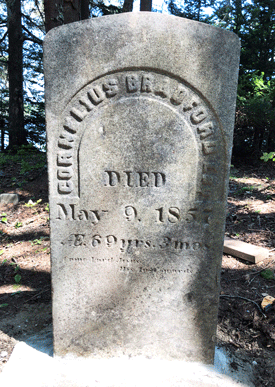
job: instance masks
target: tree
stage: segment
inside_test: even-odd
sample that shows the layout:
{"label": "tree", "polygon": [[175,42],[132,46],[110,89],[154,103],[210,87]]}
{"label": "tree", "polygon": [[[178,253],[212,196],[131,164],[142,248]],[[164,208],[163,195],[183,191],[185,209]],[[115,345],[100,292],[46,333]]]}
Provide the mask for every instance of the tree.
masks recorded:
{"label": "tree", "polygon": [[[40,9],[39,0],[31,1],[21,4],[20,1],[5,0],[0,2],[1,13],[0,20],[0,70],[1,76],[0,89],[0,98],[1,151],[6,145],[5,135],[8,131],[9,137],[9,143],[8,148],[15,150],[23,144],[39,140],[37,143],[41,143],[45,131],[42,90],[41,83],[43,82],[42,55],[42,38],[44,34],[44,26],[43,15]],[[33,131],[34,127],[37,134],[34,141]],[[32,123],[30,125],[30,116]]]}
{"label": "tree", "polygon": [[88,19],[90,15],[89,6],[89,0],[44,0],[45,18],[45,22],[46,32],[55,27],[77,21]]}
{"label": "tree", "polygon": [[9,46],[8,51],[9,58],[8,63],[9,96],[9,148],[12,149],[27,143],[26,134],[24,127],[23,98],[23,40],[21,14],[21,4],[20,0],[7,0],[7,14],[8,18],[7,22],[8,26],[8,42]]}
{"label": "tree", "polygon": [[186,2],[181,6],[178,6],[175,1],[176,0],[169,0],[168,4],[168,8],[169,12],[173,15],[190,19],[200,21],[208,22],[209,17],[204,11],[204,9],[212,4],[212,0],[190,0]]}
{"label": "tree", "polygon": [[222,28],[229,29],[240,36],[240,34],[245,27],[246,23],[245,17],[247,6],[248,4],[246,0],[223,0],[214,2],[213,7],[213,13],[209,19],[209,22],[218,26]]}
{"label": "tree", "polygon": [[133,4],[134,0],[124,0],[123,6],[122,8],[122,12],[132,12],[133,10]]}
{"label": "tree", "polygon": [[152,0],[140,0],[140,11],[152,11]]}
{"label": "tree", "polygon": [[63,9],[62,11],[63,1],[61,0],[55,0],[57,1],[49,0],[44,0],[45,20],[45,26],[46,32],[50,31],[52,28],[60,26],[63,22]]}
{"label": "tree", "polygon": [[274,131],[275,121],[275,85],[273,79],[275,71],[275,64],[274,60],[275,50],[275,4],[274,0],[254,0],[250,1],[242,0],[222,0],[214,4],[214,11],[209,21],[214,24],[231,30],[239,35],[241,42],[241,52],[238,93],[235,131],[233,153],[234,158],[249,158],[253,161],[259,159],[263,151],[270,151],[275,149],[275,135]]}
{"label": "tree", "polygon": [[263,152],[272,152],[275,148],[275,84],[274,80],[268,81],[264,80],[264,73],[258,76],[255,72],[252,76],[248,73],[240,78],[238,90],[237,111],[235,129],[233,154],[234,158],[241,158],[250,159],[253,161],[258,161]]}
{"label": "tree", "polygon": [[[5,134],[9,133],[9,148],[16,148],[28,142],[41,146],[45,141],[44,104],[42,86],[43,81],[42,52],[42,41],[45,31],[45,25],[47,31],[62,24],[90,17],[89,0],[45,0],[45,17],[43,11],[42,0],[29,0],[20,4],[20,0],[0,0],[0,70],[2,80],[5,72],[9,73],[7,82],[1,82],[0,93],[0,123],[1,145],[2,150],[6,147]],[[99,15],[129,11],[133,10],[133,0],[125,0],[122,6],[106,5],[101,1],[93,6],[98,8]],[[8,115],[7,103],[9,103],[11,115]]]}
{"label": "tree", "polygon": [[[5,139],[8,133],[8,107],[9,103],[8,92],[8,77],[7,70],[8,66],[7,43],[7,32],[5,32],[0,42],[0,122],[1,144],[1,152],[3,152],[5,148]],[[6,23],[6,20],[0,16],[0,23]]]}
{"label": "tree", "polygon": [[252,72],[256,71],[258,75],[264,72],[264,78],[268,80],[274,76],[275,68],[274,56],[275,54],[275,4],[274,0],[253,0],[253,2],[247,6],[246,19],[246,28],[241,35],[242,45],[241,69],[243,74],[246,70]]}

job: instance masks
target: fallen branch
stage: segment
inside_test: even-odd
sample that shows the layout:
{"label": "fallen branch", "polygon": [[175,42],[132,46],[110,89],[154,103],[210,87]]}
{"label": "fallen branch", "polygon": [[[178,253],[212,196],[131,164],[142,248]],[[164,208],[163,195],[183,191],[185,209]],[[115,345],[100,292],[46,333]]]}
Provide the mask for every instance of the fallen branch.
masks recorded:
{"label": "fallen branch", "polygon": [[24,302],[25,303],[26,303],[33,299],[37,298],[37,296],[41,295],[41,294],[46,292],[50,290],[48,289],[51,287],[47,287],[46,290],[43,290],[39,292],[33,296],[29,298],[29,299]]}

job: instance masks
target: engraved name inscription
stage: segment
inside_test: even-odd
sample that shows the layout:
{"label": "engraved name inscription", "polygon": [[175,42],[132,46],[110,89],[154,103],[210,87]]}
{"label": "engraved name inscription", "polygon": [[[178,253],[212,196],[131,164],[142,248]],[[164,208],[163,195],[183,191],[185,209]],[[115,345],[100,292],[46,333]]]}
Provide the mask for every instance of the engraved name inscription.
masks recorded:
{"label": "engraved name inscription", "polygon": [[[64,113],[64,118],[57,143],[56,163],[57,167],[57,194],[62,195],[78,195],[77,188],[78,182],[76,174],[78,161],[77,156],[79,144],[84,128],[82,124],[87,116],[92,115],[95,110],[121,99],[137,97],[141,98],[150,97],[167,104],[186,119],[193,131],[201,154],[200,158],[202,163],[200,185],[197,190],[202,197],[210,197],[209,188],[217,177],[217,172],[214,159],[217,149],[221,144],[220,130],[214,115],[201,96],[193,91],[183,82],[169,76],[148,71],[126,71],[107,76],[103,76],[85,87],[71,100]],[[153,171],[142,171],[136,170],[116,171],[105,169],[105,185],[111,187],[122,184],[126,187],[160,187],[166,184],[166,177],[163,172]]]}

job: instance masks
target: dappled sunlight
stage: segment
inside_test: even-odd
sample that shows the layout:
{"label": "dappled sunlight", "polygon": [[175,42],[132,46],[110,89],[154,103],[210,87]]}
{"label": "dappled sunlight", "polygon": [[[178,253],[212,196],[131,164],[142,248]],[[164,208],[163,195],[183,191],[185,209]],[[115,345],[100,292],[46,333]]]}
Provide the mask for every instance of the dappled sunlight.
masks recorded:
{"label": "dappled sunlight", "polygon": [[9,239],[11,242],[7,244],[7,248],[11,247],[11,244],[16,244],[24,242],[30,242],[31,246],[36,245],[42,245],[42,241],[46,246],[45,242],[49,241],[49,233],[44,231],[40,231],[37,229],[32,230],[34,231],[25,232],[27,231],[17,232],[12,231],[10,232],[2,232],[2,237]]}
{"label": "dappled sunlight", "polygon": [[1,285],[0,288],[0,296],[4,294],[8,294],[12,296],[13,296],[22,292],[34,292],[37,290],[25,285],[18,285],[14,284],[12,285]]}
{"label": "dappled sunlight", "polygon": [[[269,248],[272,253],[275,247],[275,239],[274,235],[275,227],[275,182],[269,175],[268,179],[264,173],[257,175],[254,172],[253,177],[245,178],[245,176],[239,177],[231,177],[229,183],[228,206],[226,224],[226,236],[237,239],[259,246]],[[235,174],[241,174],[235,168]]]}

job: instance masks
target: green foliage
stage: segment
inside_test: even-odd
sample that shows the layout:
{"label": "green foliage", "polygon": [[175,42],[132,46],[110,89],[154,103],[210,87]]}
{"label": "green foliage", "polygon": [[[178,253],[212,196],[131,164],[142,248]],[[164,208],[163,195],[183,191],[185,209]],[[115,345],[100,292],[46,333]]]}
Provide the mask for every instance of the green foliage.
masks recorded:
{"label": "green foliage", "polygon": [[[225,0],[211,1],[189,0],[183,3],[175,0],[169,0],[168,8],[171,13],[178,16],[203,21],[233,31],[239,35],[241,42],[241,55],[236,120],[234,137],[233,158],[248,158],[252,162],[259,161],[261,156],[265,154],[262,159],[274,158],[275,140],[275,32],[274,24],[275,16],[275,2],[270,0],[233,0],[229,2]],[[203,13],[205,6],[211,7],[212,13],[208,16]]]}
{"label": "green foliage", "polygon": [[38,239],[34,239],[33,241],[29,241],[31,242],[31,246],[37,245],[41,245],[43,240],[46,238],[42,236]]}
{"label": "green foliage", "polygon": [[240,77],[238,92],[237,108],[234,139],[233,157],[249,157],[253,159],[259,160],[263,152],[269,152],[275,148],[275,134],[274,130],[275,122],[275,80],[266,80],[263,72],[259,75],[255,72],[251,74],[247,73]]}
{"label": "green foliage", "polygon": [[[21,276],[19,273],[20,269],[20,266],[18,265],[14,262],[10,262],[9,265],[9,266],[13,267],[14,272],[14,276],[15,286],[18,286],[20,283],[22,277]],[[3,265],[7,263],[8,262],[6,258],[5,260],[2,261],[1,265]]]}
{"label": "green foliage", "polygon": [[0,216],[1,218],[1,222],[6,224],[7,222],[7,214],[6,213],[2,213]]}
{"label": "green foliage", "polygon": [[236,191],[234,195],[238,195],[243,194],[247,192],[253,192],[253,190],[257,189],[256,187],[252,186],[246,186],[242,187]]}
{"label": "green foliage", "polygon": [[42,241],[38,239],[37,239],[33,240],[34,241],[30,244],[33,245],[41,245]]}
{"label": "green foliage", "polygon": [[14,276],[15,283],[18,284],[20,283],[21,279],[21,275],[17,274]]}
{"label": "green foliage", "polygon": [[42,201],[42,199],[39,199],[35,202],[34,202],[31,200],[27,201],[29,202],[25,204],[25,207],[33,208],[34,207]]}
{"label": "green foliage", "polygon": [[45,167],[45,160],[38,161],[34,166],[30,161],[26,160],[23,159],[21,162],[21,167],[20,174],[25,174],[33,170],[37,170],[41,169]]}
{"label": "green foliage", "polygon": [[169,0],[168,3],[168,8],[169,12],[173,15],[190,19],[199,21],[210,22],[210,18],[209,17],[204,11],[205,8],[210,6],[214,4],[212,0],[192,0],[186,1],[183,5],[179,5],[179,3],[174,0]]}
{"label": "green foliage", "polygon": [[237,33],[241,39],[241,57],[236,121],[234,141],[233,156],[242,156],[250,158],[252,161],[259,160],[263,152],[269,153],[275,150],[275,82],[274,78],[275,68],[275,31],[274,27],[275,13],[274,2],[269,0],[254,0],[247,2],[241,0],[240,19],[241,25]]}
{"label": "green foliage", "polygon": [[260,275],[265,279],[269,280],[273,280],[274,278],[274,272],[270,269],[266,269],[262,271],[261,271]]}
{"label": "green foliage", "polygon": [[[10,164],[15,163],[19,163],[23,169],[22,174],[28,170],[38,169],[45,166],[46,160],[46,154],[43,152],[39,152],[38,149],[31,144],[23,145],[17,149],[16,153],[9,151],[0,153],[0,165]],[[33,158],[36,158],[35,162],[36,165],[32,165],[34,162]],[[31,167],[26,166],[31,165]]]}
{"label": "green foliage", "polygon": [[266,162],[270,160],[274,161],[275,163],[275,152],[270,152],[268,153],[264,152],[261,158],[261,161],[262,159],[265,163]]}
{"label": "green foliage", "polygon": [[272,79],[275,68],[274,58],[275,38],[274,24],[275,12],[274,2],[270,0],[252,0],[251,2],[247,3],[244,18],[244,23],[243,30],[241,34],[242,45],[241,60],[241,75],[243,74],[243,70],[250,72],[256,72],[259,74],[263,72],[266,80]]}
{"label": "green foliage", "polygon": [[18,165],[19,169],[19,176],[10,178],[12,182],[11,184],[16,187],[20,187],[39,175],[42,171],[46,171],[46,153],[38,151],[32,144],[24,145],[17,149],[18,150],[14,153],[11,151],[4,152],[0,152],[0,166]]}
{"label": "green foliage", "polygon": [[16,229],[21,227],[24,225],[20,222],[17,222],[15,225],[15,227]]}
{"label": "green foliage", "polygon": [[6,163],[10,161],[10,155],[5,153],[0,153],[0,166],[3,165],[8,164]]}
{"label": "green foliage", "polygon": [[242,187],[240,190],[244,192],[252,192],[254,188],[255,187],[250,186],[252,187]]}
{"label": "green foliage", "polygon": [[30,100],[28,97],[25,104],[25,127],[27,131],[27,140],[33,144],[38,144],[41,149],[46,144],[45,125],[45,108],[44,101],[40,101]]}

